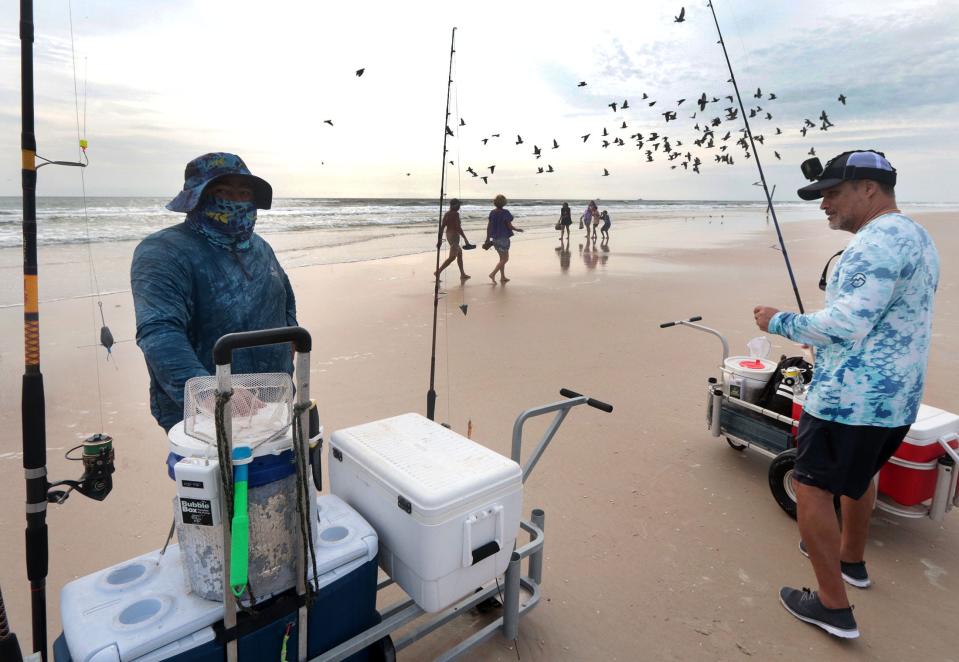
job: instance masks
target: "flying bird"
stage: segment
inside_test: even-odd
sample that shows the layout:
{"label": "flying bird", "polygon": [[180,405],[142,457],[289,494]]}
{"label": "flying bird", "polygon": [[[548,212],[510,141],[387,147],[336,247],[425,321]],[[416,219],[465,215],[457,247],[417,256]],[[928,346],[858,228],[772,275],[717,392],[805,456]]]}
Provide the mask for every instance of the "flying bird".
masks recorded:
{"label": "flying bird", "polygon": [[333,121],[331,120],[324,120],[323,124],[324,123],[330,125],[332,128],[333,124]]}
{"label": "flying bird", "polygon": [[675,111],[667,111],[661,114],[664,116],[666,122],[668,122],[676,119],[677,115]]}
{"label": "flying bird", "polygon": [[540,158],[541,154],[541,148],[534,144],[533,153],[536,157],[536,158]]}
{"label": "flying bird", "polygon": [[365,68],[361,68],[355,71],[355,75],[358,77],[361,77],[365,71]]}
{"label": "flying bird", "polygon": [[627,128],[627,124],[624,120],[620,128],[622,129],[626,129]]}
{"label": "flying bird", "polygon": [[613,112],[616,112],[617,110],[617,102],[613,102],[607,105],[612,108]]}
{"label": "flying bird", "polygon": [[628,101],[629,100],[624,100],[620,108],[622,110],[628,109],[629,108]]}
{"label": "flying bird", "polygon": [[587,141],[591,134],[586,134],[582,136],[581,137],[584,143]]}
{"label": "flying bird", "polygon": [[774,93],[770,93],[768,97],[768,100],[775,100],[777,97],[778,96]]}
{"label": "flying bird", "polygon": [[549,173],[555,172],[552,166],[550,165],[548,165],[546,172]]}
{"label": "flying bird", "polygon": [[808,155],[813,156],[815,156],[815,149],[813,148],[811,148],[808,153]]}
{"label": "flying bird", "polygon": [[699,105],[700,111],[704,111],[707,103],[708,103],[708,99],[704,91],[701,96],[696,103]]}
{"label": "flying bird", "polygon": [[465,126],[466,124],[463,118],[460,118],[460,121],[459,126]]}
{"label": "flying bird", "polygon": [[523,141],[520,135],[518,133],[517,135],[517,139],[515,143],[517,145],[523,144]]}
{"label": "flying bird", "polygon": [[537,174],[543,174],[544,172],[544,168],[542,167],[537,167]]}
{"label": "flying bird", "polygon": [[757,90],[755,94],[754,95],[755,98],[762,98],[763,94],[762,96],[761,88],[757,88]]}
{"label": "flying bird", "polygon": [[584,87],[588,84],[584,81],[580,81],[577,86],[578,87]]}
{"label": "flying bird", "polygon": [[680,106],[686,99],[684,98],[677,101],[677,106]]}
{"label": "flying bird", "polygon": [[685,20],[685,8],[683,7],[682,6],[680,12],[678,16],[674,17],[674,22],[679,23],[684,22]]}
{"label": "flying bird", "polygon": [[553,139],[553,149],[557,149],[559,146],[558,142],[555,140],[557,139]]}
{"label": "flying bird", "polygon": [[779,151],[774,151],[775,158],[776,157],[779,161],[782,158],[778,152]]}
{"label": "flying bird", "polygon": [[485,146],[488,142],[489,138],[484,138],[480,140],[483,142],[483,143]]}
{"label": "flying bird", "polygon": [[840,94],[838,98],[838,101],[844,105],[846,105],[846,98],[844,94]]}
{"label": "flying bird", "polygon": [[481,176],[480,178],[483,180],[484,184],[488,184],[488,176]]}
{"label": "flying bird", "polygon": [[453,132],[447,124],[446,129],[446,135],[450,136],[454,136],[454,134]]}
{"label": "flying bird", "polygon": [[494,174],[495,166],[496,168],[495,164],[487,167],[490,170],[491,174]]}
{"label": "flying bird", "polygon": [[603,176],[609,176],[609,170],[604,168],[604,172]]}

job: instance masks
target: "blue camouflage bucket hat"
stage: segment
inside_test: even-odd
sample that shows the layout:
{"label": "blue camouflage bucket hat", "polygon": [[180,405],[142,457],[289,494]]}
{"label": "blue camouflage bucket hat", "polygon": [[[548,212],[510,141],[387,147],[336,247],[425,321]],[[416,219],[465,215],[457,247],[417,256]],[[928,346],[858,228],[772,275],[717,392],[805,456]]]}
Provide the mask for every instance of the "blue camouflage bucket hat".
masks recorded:
{"label": "blue camouflage bucket hat", "polygon": [[253,175],[240,157],[230,153],[219,152],[205,154],[190,161],[185,168],[185,180],[183,190],[165,206],[169,211],[188,213],[195,208],[207,185],[218,178],[229,175],[237,175],[247,178],[253,190],[256,207],[260,209],[270,209],[272,201],[272,187],[264,180]]}

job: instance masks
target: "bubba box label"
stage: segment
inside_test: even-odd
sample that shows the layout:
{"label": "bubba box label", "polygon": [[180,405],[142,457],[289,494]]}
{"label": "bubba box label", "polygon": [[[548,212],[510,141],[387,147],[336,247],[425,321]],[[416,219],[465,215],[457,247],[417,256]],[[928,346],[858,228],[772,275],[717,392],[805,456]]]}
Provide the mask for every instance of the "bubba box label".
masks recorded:
{"label": "bubba box label", "polygon": [[190,524],[206,526],[213,526],[213,517],[211,501],[207,500],[184,498],[180,497],[180,505],[182,520],[183,524]]}

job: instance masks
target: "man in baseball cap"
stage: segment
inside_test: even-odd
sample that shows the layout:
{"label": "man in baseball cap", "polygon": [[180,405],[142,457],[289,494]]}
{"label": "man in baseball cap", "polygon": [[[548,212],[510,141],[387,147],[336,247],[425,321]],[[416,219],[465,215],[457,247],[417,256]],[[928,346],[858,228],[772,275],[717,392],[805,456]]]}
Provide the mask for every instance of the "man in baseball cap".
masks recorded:
{"label": "man in baseball cap", "polygon": [[[166,205],[169,210],[187,214],[184,221],[148,236],[136,247],[131,267],[131,281],[136,317],[136,339],[146,361],[150,379],[150,411],[166,432],[183,418],[183,389],[188,378],[214,374],[212,347],[223,334],[296,325],[295,299],[290,282],[269,244],[254,232],[258,209],[270,209],[273,189],[266,181],[252,174],[239,155],[219,152],[200,155],[186,165],[183,190]],[[239,350],[233,354],[233,373],[292,372],[292,357],[288,347],[278,345]],[[178,458],[167,459],[172,478],[172,465]]]}
{"label": "man in baseball cap", "polygon": [[[780,601],[792,615],[843,639],[860,636],[843,583],[862,589],[872,584],[863,561],[869,524],[876,497],[875,475],[896,450],[916,418],[922,395],[930,342],[934,294],[939,280],[939,257],[929,233],[897,208],[895,196],[896,171],[881,152],[860,150],[841,153],[823,167],[816,158],[802,164],[803,175],[814,182],[797,190],[803,200],[820,199],[830,227],[854,234],[825,286],[825,308],[814,313],[800,314],[765,306],[754,307],[754,318],[759,328],[816,349],[816,363],[800,420],[793,479],[796,495],[801,552],[811,559],[819,590],[781,588]],[[838,524],[833,501],[838,496],[841,502],[842,526]]]}

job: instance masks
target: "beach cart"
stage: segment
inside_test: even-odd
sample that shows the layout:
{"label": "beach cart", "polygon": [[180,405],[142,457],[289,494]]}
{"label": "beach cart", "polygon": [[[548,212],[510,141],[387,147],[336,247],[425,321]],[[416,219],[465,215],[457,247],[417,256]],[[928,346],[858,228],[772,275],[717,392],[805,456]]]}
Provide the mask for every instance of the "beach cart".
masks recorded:
{"label": "beach cart", "polygon": [[[511,458],[501,455],[419,414],[408,413],[335,431],[329,440],[330,494],[319,494],[323,438],[316,406],[309,398],[310,335],[304,328],[294,327],[225,335],[214,347],[216,376],[190,379],[185,390],[185,420],[170,430],[171,471],[177,485],[174,507],[177,542],[70,582],[61,593],[62,634],[53,647],[57,662],[117,662],[134,659],[198,661],[262,659],[389,661],[401,650],[475,607],[502,610],[498,616],[442,653],[438,659],[459,658],[499,631],[510,641],[517,639],[519,618],[539,604],[542,579],[545,513],[538,507],[522,518],[524,484],[571,409],[584,404],[609,413],[612,406],[564,388],[559,401],[523,411],[513,424]],[[236,375],[231,373],[231,355],[236,349],[291,342],[294,349],[294,380],[285,374]],[[549,414],[553,416],[537,445],[523,457],[523,428],[528,419]],[[395,583],[406,596],[384,608],[377,608],[378,593]]]}
{"label": "beach cart", "polygon": [[[803,401],[802,389],[798,387],[792,397],[792,415],[786,415],[763,406],[756,401],[759,391],[756,387],[762,375],[771,376],[767,362],[747,357],[730,357],[728,341],[718,330],[696,323],[703,317],[696,317],[663,323],[660,328],[684,326],[716,336],[722,344],[722,359],[718,376],[708,378],[706,393],[706,424],[712,436],[724,438],[730,447],[739,452],[749,449],[770,457],[768,479],[773,498],[790,517],[796,517],[796,497],[792,479],[796,456],[796,442]],[[945,514],[959,505],[959,415],[924,404],[904,441],[879,473],[877,508],[889,514],[909,518],[929,518],[940,523]],[[795,379],[795,372],[788,378]]]}

